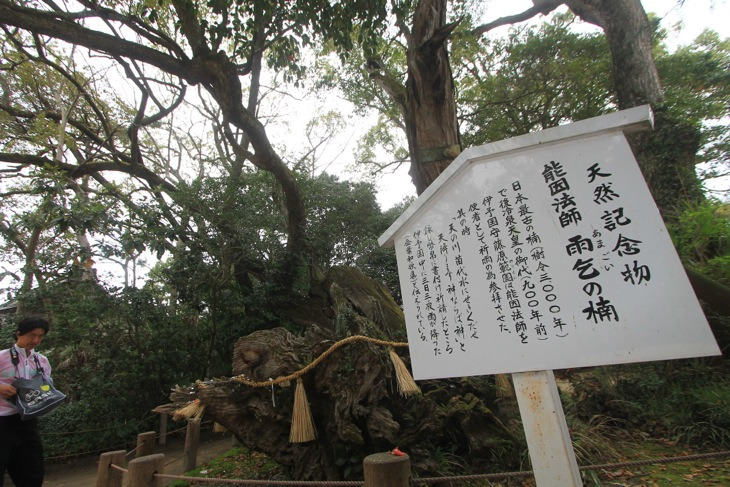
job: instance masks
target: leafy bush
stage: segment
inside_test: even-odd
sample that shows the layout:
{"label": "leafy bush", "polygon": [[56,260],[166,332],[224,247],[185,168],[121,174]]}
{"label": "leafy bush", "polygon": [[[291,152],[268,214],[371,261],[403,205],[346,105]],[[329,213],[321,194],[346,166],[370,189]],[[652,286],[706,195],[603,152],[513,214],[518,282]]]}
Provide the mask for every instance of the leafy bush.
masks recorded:
{"label": "leafy bush", "polygon": [[[242,447],[236,447],[205,465],[197,468],[185,475],[189,476],[207,478],[244,478],[250,480],[264,479],[269,480],[290,480],[284,477],[281,467],[262,454],[250,451]],[[170,484],[171,487],[185,487],[193,484],[200,485],[197,481],[193,483],[177,480]]]}
{"label": "leafy bush", "polygon": [[730,388],[727,384],[727,365],[721,361],[715,363],[706,359],[696,359],[603,367],[575,372],[569,380],[573,390],[566,397],[566,410],[570,416],[586,422],[595,417],[602,417],[614,420],[617,428],[635,429],[663,437],[672,437],[678,441],[698,446],[725,447],[730,444]]}
{"label": "leafy bush", "polygon": [[[66,403],[40,422],[47,457],[72,455],[134,445],[137,433],[157,428],[159,421],[151,409],[168,402],[169,391],[175,384],[187,384],[203,377],[208,367],[223,370],[230,367],[230,354],[213,365],[208,355],[210,331],[183,310],[173,313],[152,289],[132,289],[121,292],[110,292],[89,281],[54,287],[42,295],[29,296],[25,302],[26,309],[45,310],[52,318],[51,332],[38,350],[48,356],[53,368],[53,376],[56,386],[68,396]],[[8,322],[3,331],[14,329]],[[205,360],[200,359],[201,353],[205,354]]]}
{"label": "leafy bush", "polygon": [[692,444],[707,444],[726,447],[730,444],[730,385],[724,384],[712,384],[711,387],[701,387],[688,392],[688,404],[690,424],[681,425],[674,427],[673,432],[674,436],[681,441]]}
{"label": "leafy bush", "polygon": [[726,285],[730,285],[730,210],[727,204],[710,199],[698,204],[687,204],[675,223],[670,223],[668,227],[681,260],[706,276]]}

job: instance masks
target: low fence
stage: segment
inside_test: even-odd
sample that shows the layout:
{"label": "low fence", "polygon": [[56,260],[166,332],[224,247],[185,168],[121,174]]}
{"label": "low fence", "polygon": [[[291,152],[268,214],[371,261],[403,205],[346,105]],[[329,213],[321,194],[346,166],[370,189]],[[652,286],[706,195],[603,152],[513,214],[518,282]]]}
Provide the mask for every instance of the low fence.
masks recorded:
{"label": "low fence", "polygon": [[[136,447],[132,451],[121,450],[106,452],[101,454],[99,461],[97,473],[97,487],[122,487],[124,474],[131,470],[129,487],[159,485],[155,483],[141,483],[138,479],[140,466],[145,472],[151,462],[155,466],[151,473],[164,472],[165,464],[165,456],[161,454],[155,454],[155,448],[156,438],[159,438],[159,444],[164,445],[167,439],[166,426],[158,437],[155,431],[144,432],[137,435]],[[200,436],[201,420],[197,418],[188,420],[185,435],[183,471],[189,471],[197,467],[197,460]],[[129,461],[129,467],[125,467],[130,456],[134,456],[133,460]],[[161,425],[166,424],[166,418],[162,417]],[[163,460],[161,465],[156,462],[157,458]]]}
{"label": "low fence", "polygon": [[[405,487],[409,485],[411,473],[410,458],[406,455],[396,456],[389,453],[380,453],[368,456],[363,463],[365,481],[343,482],[319,481],[284,481],[262,480],[226,479],[215,478],[211,479],[189,477],[165,474],[165,456],[161,454],[154,454],[138,457],[129,462],[127,468],[122,467],[115,462],[123,462],[126,457],[125,451],[104,453],[99,463],[97,487],[121,487],[125,485],[129,487],[161,487],[163,479],[183,480],[198,483],[235,484],[241,485],[294,486],[353,486],[378,487]],[[124,473],[128,474],[128,482],[124,483]]]}
{"label": "low fence", "polygon": [[[205,478],[165,474],[166,461],[165,454],[154,454],[155,431],[138,434],[137,447],[129,453],[123,450],[103,453],[99,461],[96,487],[162,487],[164,479],[184,481],[195,484],[224,484],[270,486],[301,486],[401,487],[450,483],[453,485],[467,482],[533,478],[533,472],[529,471],[484,474],[429,478],[412,478],[410,457],[406,454],[380,453],[367,456],[363,462],[364,481],[299,481]],[[581,471],[596,470],[615,470],[621,468],[685,461],[693,461],[714,458],[730,457],[730,451],[699,454],[578,467]],[[189,471],[196,467],[200,425],[200,419],[188,419],[184,452],[185,462],[184,471]],[[135,458],[127,462],[132,454]]]}

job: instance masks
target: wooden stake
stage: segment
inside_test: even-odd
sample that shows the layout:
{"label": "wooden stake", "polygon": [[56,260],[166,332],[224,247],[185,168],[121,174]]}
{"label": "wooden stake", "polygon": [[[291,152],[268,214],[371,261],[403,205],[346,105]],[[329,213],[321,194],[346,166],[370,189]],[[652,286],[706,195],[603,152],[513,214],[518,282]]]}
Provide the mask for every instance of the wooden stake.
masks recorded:
{"label": "wooden stake", "polygon": [[401,358],[398,355],[393,348],[390,347],[389,354],[394,367],[397,381],[400,393],[403,396],[409,396],[417,394],[421,392]]}
{"label": "wooden stake", "polygon": [[316,431],[307,399],[303,383],[301,378],[297,378],[295,393],[291,428],[289,441],[292,443],[300,443],[314,440],[316,437]]}
{"label": "wooden stake", "polygon": [[199,446],[200,430],[200,426],[201,422],[200,418],[189,418],[188,422],[185,439],[184,454],[185,452],[184,471],[187,472],[196,468],[197,464],[197,458]]}

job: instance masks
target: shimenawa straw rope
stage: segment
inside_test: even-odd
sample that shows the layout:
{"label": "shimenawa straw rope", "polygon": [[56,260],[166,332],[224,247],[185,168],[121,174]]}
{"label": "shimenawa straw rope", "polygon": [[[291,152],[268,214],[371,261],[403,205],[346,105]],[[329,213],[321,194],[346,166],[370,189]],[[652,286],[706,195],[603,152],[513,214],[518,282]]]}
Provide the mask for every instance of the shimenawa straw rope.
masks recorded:
{"label": "shimenawa straw rope", "polygon": [[[279,384],[285,384],[293,379],[297,381],[295,393],[290,434],[290,442],[295,443],[310,441],[316,439],[316,431],[301,377],[318,365],[339,348],[346,344],[363,341],[390,347],[389,355],[394,367],[400,394],[404,396],[409,396],[420,393],[420,389],[415,382],[402,360],[392,347],[408,347],[408,342],[395,342],[376,339],[361,335],[354,335],[337,341],[307,366],[294,373],[265,381],[253,381],[242,375],[235,376],[230,379],[252,387],[272,387]],[[199,399],[195,399],[185,406],[173,412],[173,418],[178,421],[182,419],[193,417],[200,417],[203,413],[205,406],[200,403]]]}
{"label": "shimenawa straw rope", "polygon": [[288,375],[265,381],[254,381],[242,375],[232,377],[231,380],[242,383],[251,387],[269,387],[273,384],[276,385],[299,378],[307,373],[323,361],[336,350],[347,344],[362,341],[373,343],[379,345],[394,347],[408,347],[408,342],[395,342],[376,339],[361,335],[353,335],[340,340],[332,345],[324,352],[309,364],[300,370]]}
{"label": "shimenawa straw rope", "polygon": [[294,402],[292,417],[292,422],[289,440],[292,443],[300,443],[314,440],[316,437],[316,431],[307,398],[302,379],[298,377],[295,391]]}
{"label": "shimenawa straw rope", "polygon": [[185,419],[193,419],[200,418],[204,411],[205,407],[198,398],[196,398],[185,406],[174,411],[172,416],[174,421],[181,421]]}
{"label": "shimenawa straw rope", "polygon": [[401,395],[406,397],[420,393],[420,389],[415,382],[407,368],[400,357],[398,355],[393,348],[389,348],[389,354],[394,367],[399,390]]}

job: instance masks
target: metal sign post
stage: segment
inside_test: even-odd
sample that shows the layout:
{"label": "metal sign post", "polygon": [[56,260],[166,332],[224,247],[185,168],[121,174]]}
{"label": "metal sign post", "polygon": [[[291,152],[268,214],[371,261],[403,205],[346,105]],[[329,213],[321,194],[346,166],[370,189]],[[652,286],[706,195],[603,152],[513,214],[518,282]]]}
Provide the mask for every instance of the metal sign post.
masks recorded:
{"label": "metal sign post", "polygon": [[573,487],[582,486],[579,470],[572,445],[553,372],[549,370],[516,373],[512,374],[513,382],[529,450],[530,458],[537,486]]}

